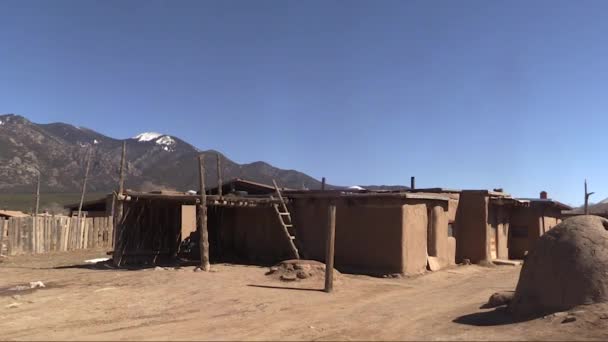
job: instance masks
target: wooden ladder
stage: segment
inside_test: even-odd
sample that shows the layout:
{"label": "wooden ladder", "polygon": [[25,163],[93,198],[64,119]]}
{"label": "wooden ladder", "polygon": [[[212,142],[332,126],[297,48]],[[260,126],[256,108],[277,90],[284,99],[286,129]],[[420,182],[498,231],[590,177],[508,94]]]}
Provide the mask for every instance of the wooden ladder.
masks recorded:
{"label": "wooden ladder", "polygon": [[[281,204],[272,204],[278,216],[280,222],[283,228],[283,230],[288,240],[293,253],[296,259],[300,259],[299,253],[297,248],[295,244],[295,231],[291,215],[289,212],[279,188],[275,180],[273,180],[273,184],[275,188],[276,194]],[[271,195],[271,199],[273,198]]]}

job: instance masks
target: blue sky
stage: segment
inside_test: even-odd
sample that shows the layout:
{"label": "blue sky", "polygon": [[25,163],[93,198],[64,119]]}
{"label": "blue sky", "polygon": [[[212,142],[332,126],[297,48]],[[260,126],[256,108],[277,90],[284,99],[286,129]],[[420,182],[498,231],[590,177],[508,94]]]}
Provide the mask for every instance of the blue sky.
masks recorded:
{"label": "blue sky", "polygon": [[501,187],[516,196],[531,197],[546,189],[551,197],[573,204],[582,203],[583,178],[588,178],[595,201],[608,197],[606,170],[608,62],[608,1],[332,1],[328,0],[220,1],[2,1],[0,12],[0,113],[18,113],[40,123],[61,121],[91,128],[117,138],[131,137],[142,131],[157,131],[178,136],[203,149],[216,148],[239,163],[263,160],[280,167],[300,170],[318,178],[325,176],[332,184],[407,184],[414,174],[420,187],[485,188]]}

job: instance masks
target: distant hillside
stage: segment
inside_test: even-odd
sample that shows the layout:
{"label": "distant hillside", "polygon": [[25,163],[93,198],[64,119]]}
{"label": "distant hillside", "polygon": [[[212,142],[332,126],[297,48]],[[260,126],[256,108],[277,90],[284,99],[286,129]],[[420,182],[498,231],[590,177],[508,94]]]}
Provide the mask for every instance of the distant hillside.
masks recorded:
{"label": "distant hillside", "polygon": [[[608,199],[606,199],[594,204],[589,204],[589,214],[596,215],[600,215],[604,216],[608,215]],[[584,212],[584,205],[569,211],[567,212],[572,213],[583,214]]]}
{"label": "distant hillside", "polygon": [[[79,192],[85,168],[87,151],[93,146],[93,155],[89,186],[90,192],[104,192],[113,190],[117,186],[122,141],[104,135],[87,128],[79,127],[63,123],[36,124],[21,116],[10,114],[0,116],[0,193],[31,192],[36,182],[38,169],[41,173],[42,192]],[[127,188],[147,190],[166,188],[181,190],[195,189],[198,185],[197,155],[204,152],[208,187],[216,186],[216,151],[201,151],[177,137],[158,133],[146,132],[127,140],[128,167],[126,184]],[[282,186],[300,189],[304,187],[312,189],[320,189],[319,181],[303,173],[293,170],[280,169],[261,161],[247,164],[237,164],[222,154],[222,166],[225,180],[237,177],[270,184],[273,178]]]}

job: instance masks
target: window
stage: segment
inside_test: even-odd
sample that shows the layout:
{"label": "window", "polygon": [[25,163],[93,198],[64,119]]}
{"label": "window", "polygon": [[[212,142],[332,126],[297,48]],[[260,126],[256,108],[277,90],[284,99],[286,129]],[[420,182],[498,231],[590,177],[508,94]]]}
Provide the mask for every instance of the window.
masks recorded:
{"label": "window", "polygon": [[450,222],[448,225],[448,237],[455,237],[455,233],[453,225],[453,222]]}

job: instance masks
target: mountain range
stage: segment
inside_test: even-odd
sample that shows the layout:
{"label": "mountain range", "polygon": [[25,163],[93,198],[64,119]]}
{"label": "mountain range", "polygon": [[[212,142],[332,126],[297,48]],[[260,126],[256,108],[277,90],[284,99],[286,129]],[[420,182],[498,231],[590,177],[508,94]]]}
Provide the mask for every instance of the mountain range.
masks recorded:
{"label": "mountain range", "polygon": [[[123,141],[127,143],[127,155],[126,188],[145,191],[158,190],[196,190],[198,186],[198,155],[203,154],[206,167],[207,187],[214,187],[217,183],[217,156],[220,155],[224,182],[237,177],[271,185],[274,178],[280,186],[296,189],[320,189],[322,182],[299,171],[280,169],[262,161],[244,164],[236,163],[218,151],[210,150],[202,151],[178,137],[152,132],[146,132],[124,140],[112,138],[90,129],[62,123],[37,124],[20,115],[6,114],[0,116],[0,193],[32,192],[36,184],[39,171],[41,179],[41,192],[46,193],[72,193],[80,191],[86,167],[87,155],[91,153],[91,164],[87,187],[87,192],[108,192],[116,189]],[[378,186],[370,185],[363,188],[396,190],[408,188],[403,186]],[[327,185],[329,189],[342,187]]]}
{"label": "mountain range", "polygon": [[[0,192],[31,192],[37,181],[38,171],[41,173],[41,192],[76,192],[80,191],[86,167],[87,156],[90,150],[92,155],[87,191],[96,192],[112,191],[117,187],[119,167],[123,140],[112,138],[90,129],[63,123],[37,124],[22,116],[12,114],[0,115]],[[238,164],[219,152],[213,150],[201,151],[192,145],[177,137],[153,132],[146,132],[126,140],[128,165],[127,169],[126,188],[146,191],[162,189],[189,190],[198,188],[198,155],[203,154],[206,167],[206,176],[208,188],[217,185],[217,168],[216,155],[220,155],[222,162],[223,179],[241,178],[269,184],[275,179],[280,186],[299,189],[303,188],[320,189],[321,182],[299,171],[280,169],[261,161],[245,164]]]}

